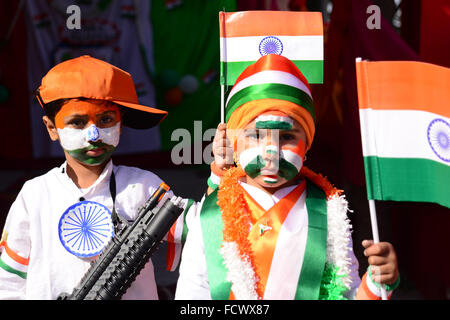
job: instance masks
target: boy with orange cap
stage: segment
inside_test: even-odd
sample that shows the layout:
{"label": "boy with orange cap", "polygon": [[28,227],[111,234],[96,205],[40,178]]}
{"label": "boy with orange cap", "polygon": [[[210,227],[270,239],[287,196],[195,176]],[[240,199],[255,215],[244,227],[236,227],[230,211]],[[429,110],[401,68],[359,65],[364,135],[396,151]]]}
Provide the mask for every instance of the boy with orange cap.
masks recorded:
{"label": "boy with orange cap", "polygon": [[[26,182],[9,211],[0,244],[0,299],[55,299],[60,293],[70,293],[91,265],[91,261],[97,257],[116,231],[120,229],[123,220],[131,221],[136,218],[138,209],[160,185],[162,180],[153,173],[138,168],[112,165],[111,155],[119,143],[122,125],[138,129],[153,127],[163,120],[167,112],[139,104],[133,81],[129,73],[107,63],[89,56],[82,56],[59,64],[52,68],[43,79],[37,93],[37,98],[44,110],[43,121],[52,140],[60,142],[67,160],[59,167]],[[123,297],[127,299],[158,299],[152,264],[150,260]]]}
{"label": "boy with orange cap", "polygon": [[[398,270],[395,252],[391,244],[385,242],[376,244],[371,241],[364,241],[365,253],[371,266],[361,281],[358,272],[358,263],[353,252],[350,223],[347,217],[348,206],[344,196],[323,177],[303,166],[305,155],[312,143],[315,130],[314,107],[308,81],[290,60],[278,55],[270,54],[262,57],[243,71],[228,96],[226,106],[226,134],[223,125],[219,126],[214,148],[216,163],[211,166],[213,171],[209,184],[214,191],[202,201],[201,206],[191,209],[192,222],[188,221],[189,232],[183,251],[175,299],[381,299],[380,283],[386,286],[389,295],[398,284]],[[232,147],[236,166],[226,165],[226,149]]]}

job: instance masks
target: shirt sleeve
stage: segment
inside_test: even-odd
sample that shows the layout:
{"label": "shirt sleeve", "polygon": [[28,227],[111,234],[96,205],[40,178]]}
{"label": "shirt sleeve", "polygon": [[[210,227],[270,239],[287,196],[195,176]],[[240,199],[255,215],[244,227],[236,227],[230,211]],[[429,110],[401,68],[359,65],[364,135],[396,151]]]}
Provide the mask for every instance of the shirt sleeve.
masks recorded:
{"label": "shirt sleeve", "polygon": [[180,300],[211,300],[207,269],[204,246],[200,220],[200,214],[203,201],[193,210],[189,212],[187,219],[187,223],[189,230],[182,254],[180,267],[179,271],[180,273],[177,285],[175,299]]}
{"label": "shirt sleeve", "polygon": [[0,300],[11,299],[25,299],[26,283],[27,273],[29,262],[29,256],[31,247],[31,243],[29,235],[30,222],[25,199],[24,198],[24,190],[26,186],[25,184],[21,191],[11,207],[6,220],[0,243]]}

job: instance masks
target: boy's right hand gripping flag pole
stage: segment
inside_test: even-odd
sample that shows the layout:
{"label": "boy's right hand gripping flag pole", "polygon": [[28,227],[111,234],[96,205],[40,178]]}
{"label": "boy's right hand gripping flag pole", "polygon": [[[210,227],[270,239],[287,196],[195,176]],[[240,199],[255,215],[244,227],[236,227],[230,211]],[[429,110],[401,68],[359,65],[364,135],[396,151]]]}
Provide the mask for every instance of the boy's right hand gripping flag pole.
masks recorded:
{"label": "boy's right hand gripping flag pole", "polygon": [[450,145],[450,94],[448,90],[450,83],[450,69],[428,63],[409,61],[389,61],[369,62],[356,58],[356,71],[362,146],[373,236],[376,244],[379,240],[374,200],[432,202],[450,208]]}

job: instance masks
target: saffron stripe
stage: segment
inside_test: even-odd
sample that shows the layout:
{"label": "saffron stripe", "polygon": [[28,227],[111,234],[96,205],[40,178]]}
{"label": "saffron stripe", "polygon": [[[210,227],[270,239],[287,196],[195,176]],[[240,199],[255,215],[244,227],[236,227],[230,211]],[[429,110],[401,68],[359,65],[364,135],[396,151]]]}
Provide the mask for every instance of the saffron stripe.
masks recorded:
{"label": "saffron stripe", "polygon": [[323,22],[321,12],[304,12],[282,11],[244,11],[242,12],[220,12],[219,16],[220,36],[233,37],[239,37],[263,35],[271,35],[269,34],[290,36],[303,35],[323,35]]}
{"label": "saffron stripe", "polygon": [[356,70],[358,85],[358,93],[359,109],[369,108],[381,110],[414,110],[431,112],[445,117],[450,118],[450,109],[447,104],[450,99],[450,92],[448,89],[450,85],[450,69],[436,65],[421,62],[405,61],[389,61],[371,62],[364,61],[356,63]]}
{"label": "saffron stripe", "polygon": [[7,242],[3,241],[0,245],[0,250],[3,246],[5,250],[8,255],[12,259],[16,262],[25,266],[27,266],[29,263],[29,258],[25,258],[19,255],[15,252],[8,246]]}
{"label": "saffron stripe", "polygon": [[[264,295],[264,299],[294,299],[302,265],[306,246],[308,218],[305,203],[306,194],[304,191],[288,215],[280,231],[273,257],[270,273],[268,278]],[[295,247],[291,243],[296,243]]]}

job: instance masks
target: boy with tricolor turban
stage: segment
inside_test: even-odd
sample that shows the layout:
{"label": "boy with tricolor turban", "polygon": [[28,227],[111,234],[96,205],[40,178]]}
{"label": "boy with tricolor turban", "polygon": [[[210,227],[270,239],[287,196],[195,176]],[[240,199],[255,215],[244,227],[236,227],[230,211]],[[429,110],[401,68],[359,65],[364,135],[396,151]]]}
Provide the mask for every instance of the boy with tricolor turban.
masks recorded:
{"label": "boy with tricolor turban", "polygon": [[[118,145],[123,125],[137,129],[152,128],[165,118],[167,112],[139,104],[131,74],[102,61],[86,55],[60,63],[52,68],[42,80],[37,97],[45,113],[43,120],[51,139],[59,142],[64,152],[66,160],[61,166],[26,182],[10,209],[0,244],[0,299],[54,299],[63,293],[70,294],[95,259],[123,224],[136,218],[139,208],[154,192],[163,181],[155,174],[135,167],[117,166],[112,163],[111,156]],[[158,299],[152,263],[150,260],[122,298],[127,299]],[[181,214],[177,226],[183,225]],[[178,241],[173,233],[169,238]]]}
{"label": "boy with tricolor turban", "polygon": [[[350,223],[347,217],[348,206],[344,196],[323,177],[303,166],[304,158],[313,141],[315,130],[314,106],[308,82],[295,65],[283,56],[271,54],[262,57],[241,74],[228,96],[226,106],[226,130],[220,124],[214,143],[215,162],[212,166],[213,173],[209,182],[212,193],[204,199],[201,206],[191,210],[193,216],[183,253],[176,295],[178,299],[381,299],[380,283],[385,285],[389,295],[398,283],[398,272],[395,252],[389,243],[362,242],[371,268],[360,281],[358,270],[358,263],[353,252]],[[235,165],[227,165],[227,151],[231,146]]]}

